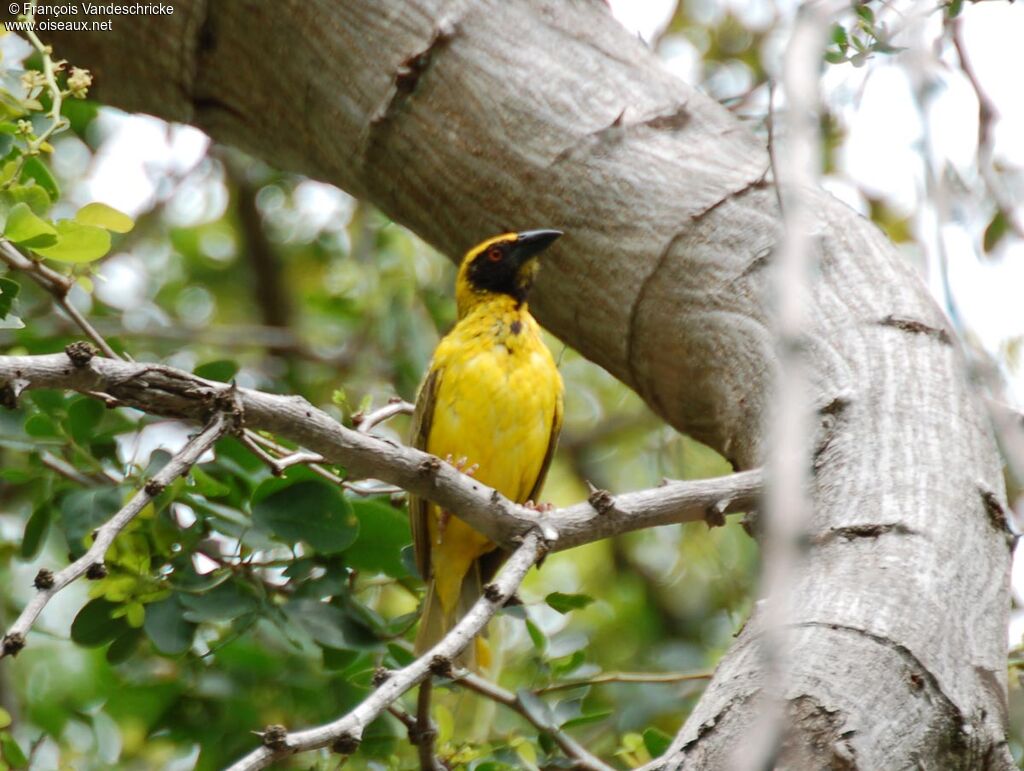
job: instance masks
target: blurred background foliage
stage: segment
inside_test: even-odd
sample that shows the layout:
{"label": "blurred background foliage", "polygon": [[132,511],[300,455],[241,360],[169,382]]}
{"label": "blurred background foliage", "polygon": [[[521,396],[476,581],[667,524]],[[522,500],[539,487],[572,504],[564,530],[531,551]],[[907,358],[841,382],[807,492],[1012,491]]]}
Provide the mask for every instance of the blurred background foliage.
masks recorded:
{"label": "blurred background foliage", "polygon": [[[257,744],[251,732],[276,722],[296,729],[334,719],[367,695],[375,668],[407,664],[421,585],[408,554],[409,532],[401,497],[342,491],[298,467],[279,480],[237,440],[228,438],[190,476],[167,489],[114,544],[105,578],[73,585],[50,603],[18,658],[0,663],[0,768],[144,769],[218,769]],[[118,351],[267,391],[302,394],[351,426],[353,415],[399,397],[411,401],[436,342],[454,322],[453,264],[399,225],[333,187],[285,172],[209,141],[196,130],[72,101],[72,130],[54,139],[51,168],[63,193],[52,212],[63,217],[97,197],[130,212],[137,222],[102,261],[70,269],[81,279],[71,298]],[[621,768],[639,765],[664,750],[704,685],[700,678],[661,683],[587,682],[620,672],[704,673],[711,670],[745,619],[754,595],[757,556],[754,543],[734,521],[710,531],[702,523],[637,533],[551,556],[520,590],[523,607],[509,609],[492,627],[504,663],[499,682],[511,691],[536,693],[555,720],[590,749]],[[0,419],[0,626],[6,629],[30,596],[39,568],[57,569],[86,548],[92,531],[183,443],[193,428],[74,395],[33,391]],[[559,506],[586,498],[587,482],[619,492],[657,485],[662,478],[696,478],[728,473],[728,465],[712,451],[661,425],[630,390],[553,338],[549,338],[567,386],[565,430],[543,498]],[[649,39],[669,66],[732,109],[767,139],[770,128],[766,60],[777,54],[787,12],[765,3],[672,3]],[[558,749],[519,716],[452,686],[434,694],[441,756],[481,771],[561,766]],[[83,336],[31,280],[8,271],[21,288],[13,310],[21,323],[0,322],[0,350],[8,354],[55,352]],[[386,714],[371,727],[349,767],[408,768],[417,764],[400,720]],[[834,34],[829,61],[859,67],[891,45],[862,10]],[[864,208],[896,241],[914,244],[907,214],[891,201],[867,191]],[[826,169],[835,170],[846,132],[841,114],[824,111]],[[4,37],[4,87],[15,92],[26,47]],[[339,758],[315,753],[291,759],[280,767],[336,768]],[[408,427],[401,416],[374,430],[401,441]],[[315,530],[304,514],[323,512]]]}

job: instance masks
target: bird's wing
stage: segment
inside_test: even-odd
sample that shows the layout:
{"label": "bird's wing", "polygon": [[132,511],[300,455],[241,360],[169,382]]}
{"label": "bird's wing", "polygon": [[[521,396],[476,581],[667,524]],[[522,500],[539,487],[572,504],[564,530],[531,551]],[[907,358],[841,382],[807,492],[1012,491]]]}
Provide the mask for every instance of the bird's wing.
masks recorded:
{"label": "bird's wing", "polygon": [[538,503],[538,497],[543,487],[557,444],[562,425],[563,413],[563,399],[560,393],[556,402],[548,445],[536,480],[530,492],[527,500]]}
{"label": "bird's wing", "polygon": [[[420,388],[412,421],[411,443],[416,449],[426,450],[433,420],[436,397],[441,379],[441,368],[432,368]],[[416,564],[423,579],[428,581],[431,572],[430,557],[430,541],[428,521],[430,502],[422,498],[410,495],[408,505]]]}

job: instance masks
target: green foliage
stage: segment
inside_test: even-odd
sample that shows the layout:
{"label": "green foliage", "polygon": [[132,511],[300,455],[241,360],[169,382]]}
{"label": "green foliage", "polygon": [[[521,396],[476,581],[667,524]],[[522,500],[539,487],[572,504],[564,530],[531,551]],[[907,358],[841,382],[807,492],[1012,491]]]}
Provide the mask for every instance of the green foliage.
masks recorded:
{"label": "green foliage", "polygon": [[[236,437],[225,437],[188,476],[165,489],[115,540],[104,560],[105,574],[61,592],[63,620],[45,621],[11,668],[12,696],[22,707],[22,725],[0,726],[2,760],[13,767],[19,747],[44,734],[67,768],[165,768],[197,751],[196,769],[219,769],[257,744],[251,732],[273,722],[299,728],[332,720],[367,697],[375,668],[408,665],[423,587],[414,566],[404,500],[362,495],[295,465],[279,478]],[[188,218],[173,208],[190,200],[170,194],[132,220],[102,203],[64,209],[67,219],[53,219],[53,204],[79,188],[79,179],[52,172],[45,143],[59,156],[65,141],[40,112],[49,101],[41,90],[22,98],[6,92],[7,123],[0,123],[0,220],[6,240],[76,282],[75,298],[112,345],[141,361],[166,361],[208,379],[303,396],[343,420],[397,395],[410,400],[437,340],[454,320],[451,264],[367,205],[228,153],[203,162],[180,183],[208,203],[223,192],[224,206],[201,206]],[[586,680],[613,670],[702,670],[713,664],[743,619],[753,573],[754,547],[738,529],[693,527],[669,537],[644,533],[550,556],[493,626],[490,639],[504,661],[501,681],[549,731],[562,729],[606,758],[631,763],[654,757],[683,718],[677,693],[697,693],[699,685],[588,684]],[[87,551],[97,528],[126,503],[184,441],[182,424],[73,394],[39,391],[23,395],[15,411],[0,411],[0,496],[6,513],[0,551],[3,616],[10,619],[29,599],[38,568],[57,570]],[[615,491],[652,486],[665,477],[709,476],[728,469],[712,452],[661,428],[634,394],[554,339],[549,339],[567,383],[565,439],[544,495],[559,506],[586,498],[586,479]],[[454,766],[482,770],[565,766],[565,757],[550,735],[500,707],[488,731],[473,725],[489,708],[455,683],[439,683],[435,693],[439,753]],[[0,348],[9,353],[54,353],[82,335],[53,311],[51,298],[29,279],[12,273],[0,277],[0,317],[18,313],[24,328],[0,326]],[[349,767],[407,768],[416,762],[399,723],[386,715],[369,727]],[[94,105],[68,97],[59,111],[88,153],[98,152]],[[724,59],[758,60],[735,19],[714,31],[714,48]],[[113,246],[131,255],[138,291],[123,296],[106,257]],[[279,290],[280,308],[248,260],[260,248],[277,257],[266,283]],[[392,440],[403,439],[409,422],[402,416],[374,430]],[[302,756],[281,767],[334,767],[325,754]],[[263,220],[254,231],[241,214],[244,195]],[[24,133],[15,121],[35,110],[40,133]],[[318,218],[309,196],[328,196],[332,216]]]}

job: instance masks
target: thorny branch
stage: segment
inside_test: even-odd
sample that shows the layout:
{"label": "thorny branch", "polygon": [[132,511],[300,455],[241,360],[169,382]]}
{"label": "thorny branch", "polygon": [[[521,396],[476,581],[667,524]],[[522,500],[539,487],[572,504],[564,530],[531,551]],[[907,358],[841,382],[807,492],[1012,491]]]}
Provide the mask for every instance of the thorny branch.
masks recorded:
{"label": "thorny branch", "polygon": [[514,694],[472,672],[465,671],[458,674],[454,681],[479,694],[513,710],[522,716],[540,731],[549,735],[569,758],[575,761],[575,767],[589,771],[613,771],[613,768],[589,752],[554,723],[543,719],[536,711],[529,709],[519,694]]}
{"label": "thorny branch", "polygon": [[712,479],[666,483],[658,488],[617,495],[598,489],[584,502],[542,515],[515,503],[433,456],[374,435],[348,429],[301,397],[273,395],[205,379],[171,367],[114,360],[100,357],[70,359],[64,353],[29,356],[0,356],[0,404],[11,406],[24,389],[47,388],[70,389],[92,396],[101,393],[121,404],[157,415],[196,420],[204,420],[215,402],[231,395],[241,412],[249,438],[257,442],[257,429],[273,433],[345,468],[350,479],[378,479],[428,499],[447,509],[510,551],[527,532],[539,527],[553,550],[562,550],[623,533],[659,525],[695,521],[719,524],[724,513],[746,511],[755,506],[763,484],[763,473],[758,469]]}
{"label": "thorny branch", "polygon": [[332,722],[315,728],[289,733],[279,730],[263,732],[264,745],[232,765],[227,771],[253,771],[267,767],[274,761],[291,754],[330,746],[333,751],[347,756],[357,748],[365,727],[393,704],[404,693],[433,674],[446,669],[482,630],[497,611],[518,588],[529,569],[547,551],[542,534],[535,528],[523,537],[522,543],[501,570],[491,587],[449,633],[429,651],[402,669],[389,673],[372,694],[351,712]]}
{"label": "thorny branch", "polygon": [[16,655],[24,646],[26,635],[39,615],[52,598],[68,585],[84,575],[102,575],[104,556],[117,535],[165,488],[177,478],[186,475],[199,458],[230,430],[232,418],[221,411],[216,411],[202,432],[195,436],[116,513],[95,532],[93,543],[85,554],[56,574],[41,570],[34,583],[38,591],[3,637],[0,658]]}

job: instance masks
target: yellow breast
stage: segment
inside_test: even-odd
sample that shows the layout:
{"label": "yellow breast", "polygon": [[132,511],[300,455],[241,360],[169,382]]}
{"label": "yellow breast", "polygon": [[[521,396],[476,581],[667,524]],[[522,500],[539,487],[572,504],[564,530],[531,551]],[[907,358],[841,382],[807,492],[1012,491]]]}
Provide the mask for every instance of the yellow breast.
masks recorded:
{"label": "yellow breast", "polygon": [[438,346],[433,366],[442,370],[427,450],[443,458],[449,454],[480,466],[475,477],[515,501],[524,502],[535,485],[547,452],[557,411],[561,406],[563,384],[552,356],[540,337],[539,327],[528,313],[503,302],[499,311],[483,306],[466,316]]}

